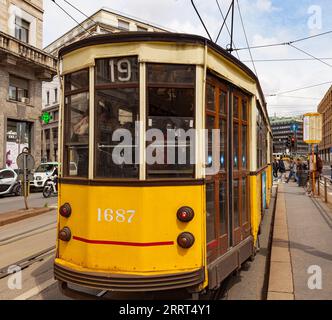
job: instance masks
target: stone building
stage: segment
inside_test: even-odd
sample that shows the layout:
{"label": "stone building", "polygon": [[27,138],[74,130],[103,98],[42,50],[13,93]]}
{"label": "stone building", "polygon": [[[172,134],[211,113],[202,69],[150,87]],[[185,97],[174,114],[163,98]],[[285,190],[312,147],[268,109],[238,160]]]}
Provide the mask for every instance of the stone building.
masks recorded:
{"label": "stone building", "polygon": [[[84,29],[79,25],[70,30],[62,36],[43,49],[54,56],[57,57],[59,51],[62,47],[71,43],[90,36],[91,35],[106,33],[125,32],[132,31],[167,32],[168,30],[150,24],[124,15],[110,10],[106,8],[102,8],[81,23]],[[43,83],[43,99],[42,104],[43,108],[43,112],[48,112],[52,118],[48,124],[43,124],[42,143],[42,159],[45,161],[57,161],[58,149],[58,128],[59,100],[60,88],[58,80],[56,76],[51,83]]]}
{"label": "stone building", "polygon": [[41,142],[41,123],[40,119],[42,103],[42,81],[51,81],[56,73],[57,60],[52,55],[45,53],[42,49],[43,27],[43,0],[0,0],[0,126],[0,168],[7,167],[16,168],[16,157],[25,147],[29,148],[38,165],[41,159],[40,148]]}
{"label": "stone building", "polygon": [[323,121],[322,126],[322,140],[318,147],[319,152],[324,162],[332,163],[332,86],[331,86],[318,106],[317,111],[322,114]]}

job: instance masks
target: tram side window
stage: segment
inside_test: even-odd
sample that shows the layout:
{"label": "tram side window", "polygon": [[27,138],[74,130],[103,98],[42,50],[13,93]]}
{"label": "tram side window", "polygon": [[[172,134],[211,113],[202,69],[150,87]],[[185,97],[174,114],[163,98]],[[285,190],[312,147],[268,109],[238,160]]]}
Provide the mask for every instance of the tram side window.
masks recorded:
{"label": "tram side window", "polygon": [[[147,147],[146,151],[147,165],[147,178],[194,178],[195,150],[194,119],[195,109],[195,66],[189,65],[159,64],[147,64],[147,128],[151,134],[147,139]],[[154,133],[158,134],[158,138]]]}
{"label": "tram side window", "polygon": [[[89,74],[88,70],[83,70],[65,76],[65,124],[64,147],[64,176],[74,176],[86,178],[88,177],[89,143]],[[74,163],[76,170],[70,170],[70,168]]]}
{"label": "tram side window", "polygon": [[97,178],[139,178],[138,149],[136,146],[138,142],[138,130],[135,130],[135,122],[139,121],[139,86],[138,61],[137,57],[121,57],[117,58],[98,59],[96,62],[95,111],[95,174]]}
{"label": "tram side window", "polygon": [[206,232],[207,232],[206,236],[207,242],[208,243],[216,239],[215,221],[216,213],[215,191],[215,183],[213,182],[211,183],[207,183],[206,186]]}

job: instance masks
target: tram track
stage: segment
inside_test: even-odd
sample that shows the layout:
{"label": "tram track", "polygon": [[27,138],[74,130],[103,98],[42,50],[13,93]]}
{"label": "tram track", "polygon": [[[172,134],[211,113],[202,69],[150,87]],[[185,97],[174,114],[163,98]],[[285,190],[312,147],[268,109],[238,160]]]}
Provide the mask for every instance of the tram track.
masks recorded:
{"label": "tram track", "polygon": [[14,267],[21,271],[27,268],[33,264],[42,261],[50,256],[55,253],[55,250],[56,246],[54,245],[49,247],[31,255],[20,260],[3,267],[0,268],[0,279],[2,279],[10,275],[16,271],[12,268]]}
{"label": "tram track", "polygon": [[0,240],[0,247],[3,246],[16,242],[16,241],[31,237],[51,230],[55,229],[57,224],[57,221],[52,221],[54,222],[51,222],[23,232],[18,234],[15,234],[11,236],[4,238]]}

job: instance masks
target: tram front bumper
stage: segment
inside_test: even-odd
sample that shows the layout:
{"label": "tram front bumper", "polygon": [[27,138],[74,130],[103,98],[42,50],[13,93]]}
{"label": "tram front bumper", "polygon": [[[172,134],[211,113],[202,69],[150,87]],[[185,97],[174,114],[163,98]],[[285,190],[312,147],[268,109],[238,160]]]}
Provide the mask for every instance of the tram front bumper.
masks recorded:
{"label": "tram front bumper", "polygon": [[98,273],[75,271],[69,268],[63,266],[55,262],[54,267],[54,274],[56,279],[64,283],[70,283],[86,287],[103,290],[109,290],[127,292],[134,292],[157,291],[194,287],[204,282],[204,268],[199,269],[194,271],[170,274],[140,276],[132,274],[114,274]]}

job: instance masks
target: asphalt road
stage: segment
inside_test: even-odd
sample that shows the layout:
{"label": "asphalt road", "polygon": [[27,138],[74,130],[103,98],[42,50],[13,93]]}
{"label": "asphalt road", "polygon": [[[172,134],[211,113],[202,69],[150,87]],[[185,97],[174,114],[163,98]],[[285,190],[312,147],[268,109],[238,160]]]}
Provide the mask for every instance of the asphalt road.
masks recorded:
{"label": "asphalt road", "polygon": [[[0,197],[0,214],[6,212],[13,211],[25,208],[24,199],[23,197],[19,197],[10,195],[11,196],[4,196]],[[40,191],[35,193],[31,193],[29,197],[28,198],[28,206],[32,208],[38,208],[47,206],[50,207],[56,207],[57,203],[57,197],[52,197],[45,199]]]}

